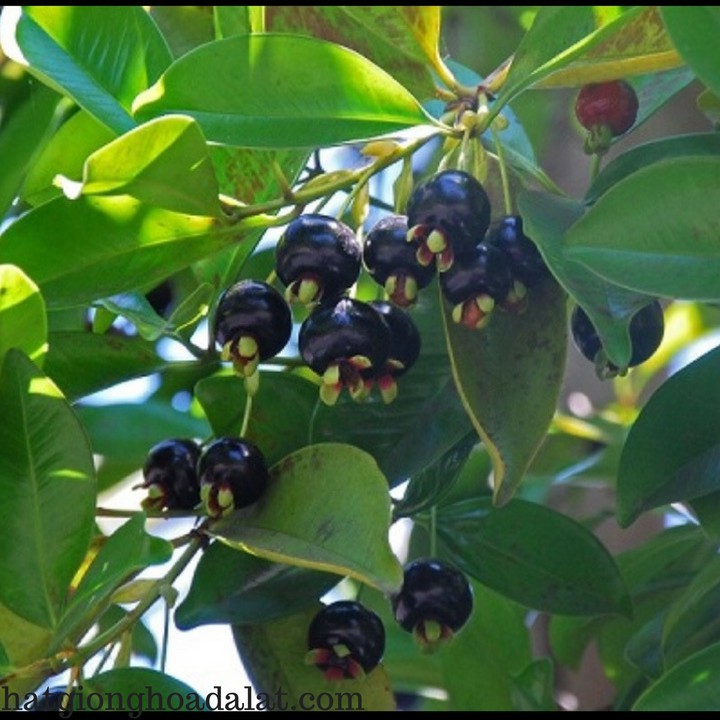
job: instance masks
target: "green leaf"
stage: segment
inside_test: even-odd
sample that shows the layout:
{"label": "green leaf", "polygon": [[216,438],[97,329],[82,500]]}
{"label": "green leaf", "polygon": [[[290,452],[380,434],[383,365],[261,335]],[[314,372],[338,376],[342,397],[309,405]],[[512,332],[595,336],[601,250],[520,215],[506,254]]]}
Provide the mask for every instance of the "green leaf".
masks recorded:
{"label": "green leaf", "polygon": [[263,32],[263,30],[257,29],[253,30],[252,25],[252,19],[256,19],[258,12],[264,16],[264,6],[213,6],[213,17],[215,32],[215,39],[230,37],[234,35],[246,35],[252,32]]}
{"label": "green leaf", "polygon": [[130,131],[94,152],[85,162],[81,181],[77,182],[61,176],[59,181],[67,197],[74,200],[81,195],[130,195],[150,205],[181,213],[208,216],[221,216],[222,212],[218,198],[218,184],[205,140],[196,122],[191,118],[180,116],[167,116],[153,120]]}
{"label": "green leaf", "polygon": [[214,36],[213,6],[175,6],[155,5],[150,7],[148,12],[160,30],[172,53],[174,58],[180,57],[199,45],[212,41]]}
{"label": "green leaf", "polygon": [[103,308],[108,311],[113,319],[117,316],[121,316],[131,321],[142,338],[149,341],[154,341],[161,337],[168,330],[168,322],[156,312],[145,295],[139,292],[127,292],[100,300],[98,304]]}
{"label": "green leaf", "polygon": [[[697,498],[720,489],[720,481],[717,470],[720,459],[720,446],[716,429],[720,420],[720,348],[716,348],[688,365],[664,382],[647,403],[631,429],[621,455],[617,484],[617,513],[619,522],[624,528],[632,523],[643,511],[669,503]],[[668,417],[673,417],[673,423],[668,423]]]}
{"label": "green leaf", "polygon": [[47,326],[44,301],[35,283],[20,269],[13,265],[0,265],[0,364],[7,350],[13,347],[22,351],[35,361],[41,361],[47,350]]}
{"label": "green leaf", "polygon": [[0,405],[4,413],[4,421],[0,426],[0,521],[0,601],[16,614],[41,627],[54,628],[65,603],[69,585],[88,548],[93,526],[95,495],[95,481],[92,454],[81,424],[57,388],[27,357],[17,350],[8,350],[0,374]]}
{"label": "green leaf", "polygon": [[241,228],[222,227],[213,219],[176,213],[147,206],[130,197],[82,197],[75,201],[57,198],[31,211],[9,226],[0,237],[0,258],[19,266],[37,282],[50,309],[86,304],[96,299],[156,284],[195,261],[237,241]]}
{"label": "green leaf", "polygon": [[[158,650],[157,643],[153,635],[147,627],[142,621],[138,621],[133,625],[132,634],[132,652],[154,664],[157,660]],[[117,605],[111,605],[101,617],[97,625],[98,634],[104,632],[125,618],[129,613]]]}
{"label": "green leaf", "polygon": [[664,138],[633,147],[608,163],[592,184],[585,196],[586,203],[592,204],[621,181],[644,168],[661,161],[686,156],[720,155],[720,136],[716,133],[699,133]]}
{"label": "green leaf", "polygon": [[620,368],[628,365],[632,352],[628,327],[633,314],[647,304],[652,298],[606,282],[586,268],[568,257],[563,240],[566,232],[582,215],[582,206],[576,201],[558,198],[546,193],[523,192],[518,199],[518,206],[523,217],[526,234],[536,242],[548,267],[567,292],[587,313],[598,332],[605,350],[611,362]]}
{"label": "green leaf", "polygon": [[307,35],[338,43],[354,50],[385,70],[419,98],[431,97],[436,89],[430,68],[439,66],[438,46],[441,7],[435,6],[266,6],[266,30]]}
{"label": "green leaf", "polygon": [[[272,465],[291,453],[309,444],[308,429],[312,415],[318,403],[318,392],[316,386],[303,378],[285,373],[261,372],[260,389],[254,397],[246,437],[261,448],[268,464]],[[195,388],[195,396],[201,404],[216,437],[240,434],[247,397],[243,380],[233,373],[212,376],[199,381]],[[291,406],[292,414],[286,411]]]}
{"label": "green leaf", "polygon": [[150,374],[164,368],[168,363],[156,353],[154,345],[136,337],[129,338],[112,335],[99,335],[89,332],[50,332],[49,350],[44,367],[46,372],[60,388],[69,400],[76,400],[92,393],[105,389],[123,381]]}
{"label": "green leaf", "polygon": [[138,6],[25,6],[15,30],[16,40],[31,70],[44,81],[68,95],[82,107],[119,134],[131,129],[135,124],[129,112],[134,97],[154,82],[171,61],[171,56],[163,38],[144,9]]}
{"label": "green leaf", "polygon": [[716,42],[720,27],[720,9],[713,6],[670,6],[660,8],[665,25],[675,47],[682,57],[694,71],[700,80],[716,93],[720,91],[720,72],[713,59],[716,53]]}
{"label": "green leaf", "polygon": [[554,698],[555,688],[555,672],[553,662],[550,658],[541,658],[530,663],[523,671],[513,679],[513,709],[520,711],[556,711],[558,707]]}
{"label": "green leaf", "polygon": [[271,483],[264,497],[246,513],[236,513],[213,526],[212,533],[229,544],[268,559],[349,576],[388,592],[396,591],[402,583],[402,570],[388,543],[390,504],[387,482],[372,457],[354,447],[340,444],[319,444],[293,453],[271,468]]}
{"label": "green leaf", "polygon": [[629,597],[619,570],[607,550],[591,532],[569,518],[548,508],[521,500],[513,500],[502,508],[493,507],[489,499],[477,499],[437,509],[437,532],[447,557],[452,557],[460,568],[489,587],[526,606],[553,613],[570,615],[625,614],[629,613]]}
{"label": "green leaf", "polygon": [[720,706],[720,642],[700,651],[674,667],[646,690],[635,703],[632,709],[638,711],[677,711],[684,712],[717,710]]}
{"label": "green leaf", "polygon": [[716,540],[720,538],[720,490],[719,490],[692,500],[688,503],[695,514],[699,523],[707,536]]}
{"label": "green leaf", "polygon": [[338,582],[337,576],[288,565],[268,561],[229,547],[216,541],[204,553],[195,571],[188,595],[175,611],[175,622],[180,629],[187,630],[204,624],[221,623],[231,624],[264,622],[292,615],[316,603],[318,599]]}
{"label": "green leaf", "polygon": [[594,206],[568,232],[566,238],[568,258],[580,261],[591,271],[612,282],[637,291],[659,296],[709,301],[720,299],[720,255],[719,226],[714,208],[720,200],[720,157],[677,157],[656,163],[622,180],[600,198]]}
{"label": "green leaf", "polygon": [[142,513],[138,513],[119,528],[106,540],[83,576],[57,627],[53,647],[56,652],[66,641],[77,642],[76,633],[87,631],[93,620],[98,608],[108,601],[112,593],[122,582],[133,574],[150,566],[167,562],[172,555],[172,545],[165,540],[149,535],[145,530],[146,516]]}
{"label": "green leaf", "polygon": [[[204,697],[185,683],[173,677],[152,669],[135,667],[126,667],[108,671],[84,680],[83,685],[85,697],[91,694],[102,699],[100,710],[122,710],[133,713],[141,712],[145,710],[200,710],[205,709]],[[141,705],[144,700],[148,700],[148,706]]]}
{"label": "green leaf", "polygon": [[[265,694],[265,705],[245,709],[281,709],[292,710],[305,709],[368,710],[373,711],[394,710],[395,704],[390,682],[382,663],[361,680],[343,680],[342,692],[338,694],[338,684],[324,679],[323,673],[315,667],[302,664],[307,651],[307,630],[315,614],[321,609],[320,604],[304,612],[274,622],[239,625],[233,626],[233,634],[240,658],[257,693]],[[321,706],[321,698],[327,700]],[[280,688],[283,695],[277,694]]]}
{"label": "green leaf", "polygon": [[443,316],[454,380],[467,412],[479,436],[487,446],[493,460],[494,470],[493,488],[495,501],[501,505],[512,498],[544,438],[555,411],[563,377],[567,344],[565,306],[565,296],[560,286],[551,279],[529,290],[527,311],[521,315],[507,314],[497,311],[486,328],[476,332],[453,322],[450,308],[445,302]]}
{"label": "green leaf", "polygon": [[410,93],[382,70],[363,57],[343,47],[309,37],[269,34],[231,37],[201,46],[174,63],[155,86],[140,95],[133,104],[137,119],[144,120],[163,114],[180,113],[196,118],[209,141],[236,146],[277,148],[312,147],[348,142],[405,129],[430,120]]}

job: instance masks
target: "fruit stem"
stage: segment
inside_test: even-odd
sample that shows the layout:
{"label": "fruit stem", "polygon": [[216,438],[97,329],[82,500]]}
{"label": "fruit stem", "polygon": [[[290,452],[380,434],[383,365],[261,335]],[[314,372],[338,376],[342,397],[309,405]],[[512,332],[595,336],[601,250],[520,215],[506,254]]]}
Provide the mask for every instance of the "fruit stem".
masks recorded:
{"label": "fruit stem", "polygon": [[253,396],[249,394],[246,395],[245,407],[240,432],[240,437],[245,438],[248,430],[253,402]]}
{"label": "fruit stem", "polygon": [[161,648],[160,667],[159,665],[160,672],[165,673],[167,657],[169,634],[169,629],[170,607],[169,602],[165,599],[164,606],[163,631]]}
{"label": "fruit stem", "polygon": [[[161,510],[163,511],[146,509],[144,511],[148,518],[163,518],[167,519],[174,518],[201,517],[205,516],[204,510]],[[131,518],[136,516],[140,512],[136,509],[130,510],[98,507],[95,512],[97,517],[120,518]]]}
{"label": "fruit stem", "polygon": [[589,175],[590,183],[592,184],[599,174],[601,166],[602,159],[602,155],[599,153],[593,153],[591,157],[589,169]]}
{"label": "fruit stem", "polygon": [[491,124],[490,129],[494,144],[500,170],[503,195],[505,212],[508,216],[513,215],[513,208],[506,163],[502,144],[494,127]]}
{"label": "fruit stem", "polygon": [[436,510],[437,506],[433,505],[430,509],[430,553],[431,557],[437,557],[437,515]]}

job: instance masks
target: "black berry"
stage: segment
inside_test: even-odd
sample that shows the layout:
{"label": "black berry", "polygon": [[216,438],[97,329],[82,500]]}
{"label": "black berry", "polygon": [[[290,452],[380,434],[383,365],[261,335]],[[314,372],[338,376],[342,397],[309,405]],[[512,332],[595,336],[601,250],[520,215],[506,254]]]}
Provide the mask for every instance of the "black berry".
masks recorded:
{"label": "black berry", "polygon": [[452,317],[454,321],[472,329],[483,328],[489,321],[491,313],[497,303],[504,303],[513,289],[513,281],[509,263],[504,254],[495,247],[480,243],[474,249],[473,255],[458,260],[451,268],[440,276],[440,285],[444,298],[453,305]]}
{"label": "black berry", "polygon": [[[664,317],[662,307],[659,301],[655,300],[639,310],[632,318],[629,327],[632,352],[628,367],[634,367],[644,362],[652,356],[658,348],[664,336]],[[609,378],[621,373],[621,369],[608,360],[596,329],[588,316],[580,306],[576,306],[571,316],[571,329],[574,342],[582,355],[595,364],[598,375],[602,378]]]}
{"label": "black berry", "polygon": [[463,573],[444,562],[436,559],[420,559],[412,562],[405,567],[403,584],[400,591],[392,598],[392,606],[395,619],[407,632],[412,632],[422,645],[431,646],[448,639],[465,625],[472,612],[473,606],[472,588]]}
{"label": "black berry", "polygon": [[348,389],[352,398],[356,400],[366,399],[369,389],[362,376],[363,371],[385,367],[390,341],[390,331],[383,317],[369,304],[349,298],[343,298],[334,303],[322,304],[314,310],[302,324],[299,335],[299,349],[304,362],[323,379],[319,396],[326,404],[333,405],[344,388]]}
{"label": "black berry", "polygon": [[390,329],[390,339],[388,349],[388,356],[383,367],[372,368],[361,373],[364,379],[377,383],[382,398],[385,403],[393,402],[397,394],[397,386],[395,378],[401,376],[413,366],[419,356],[421,347],[421,338],[416,326],[408,312],[388,302],[380,301],[374,301],[369,303],[384,319]]}
{"label": "black berry", "polygon": [[259,362],[269,359],[281,351],[289,340],[292,328],[292,318],[289,306],[280,293],[267,283],[256,280],[242,280],[226,290],[220,298],[214,320],[214,339],[223,347],[223,358],[232,360],[237,373],[247,379],[255,378]]}
{"label": "black berry", "polygon": [[149,452],[143,467],[144,484],[138,486],[148,490],[148,495],[142,502],[143,508],[156,510],[167,509],[193,509],[200,501],[200,492],[196,466],[200,451],[199,446],[191,439],[168,439],[153,446]]}
{"label": "black berry", "polygon": [[385,647],[385,632],[383,624],[377,614],[355,601],[337,601],[321,609],[313,619],[308,630],[308,654],[305,662],[315,665],[322,670],[328,680],[354,679],[372,671],[379,663],[383,655]]}
{"label": "black berry", "polygon": [[415,303],[418,290],[427,286],[432,280],[435,274],[435,261],[434,256],[429,265],[423,265],[416,259],[422,243],[416,239],[407,242],[408,230],[407,216],[393,215],[381,219],[366,236],[363,251],[363,261],[368,272],[378,284],[382,285],[392,301],[399,306],[408,307]]}
{"label": "black berry", "polygon": [[417,254],[419,262],[428,266],[436,255],[439,270],[443,272],[451,267],[455,259],[472,253],[474,248],[484,237],[489,225],[491,209],[489,197],[480,182],[469,174],[458,170],[448,170],[437,174],[415,188],[408,202],[407,211],[409,229],[408,240],[420,240],[421,245]]}
{"label": "black berry", "polygon": [[197,472],[200,482],[200,494],[209,516],[214,517],[224,516],[239,508],[247,507],[261,498],[267,487],[269,480],[269,474],[263,454],[254,444],[240,438],[224,437],[216,440],[204,449],[198,461]]}
{"label": "black berry", "polygon": [[290,301],[297,300],[305,305],[324,299],[330,301],[355,284],[361,268],[362,247],[355,233],[343,223],[332,217],[319,214],[306,214],[295,219],[288,226],[276,246],[276,272],[279,278],[287,287],[286,298]]}

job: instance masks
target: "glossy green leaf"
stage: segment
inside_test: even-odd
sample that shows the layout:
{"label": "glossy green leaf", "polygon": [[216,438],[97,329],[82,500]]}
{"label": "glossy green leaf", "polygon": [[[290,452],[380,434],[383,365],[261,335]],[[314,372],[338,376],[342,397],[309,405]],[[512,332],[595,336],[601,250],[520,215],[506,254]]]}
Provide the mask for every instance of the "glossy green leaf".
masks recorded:
{"label": "glossy green leaf", "polygon": [[56,386],[20,351],[11,350],[6,353],[0,376],[0,405],[4,410],[4,420],[0,429],[0,514],[0,601],[16,614],[41,627],[54,628],[65,603],[69,585],[88,548],[93,526],[95,495],[95,481],[92,454],[81,424]]}
{"label": "glossy green leaf", "polygon": [[51,132],[51,123],[59,101],[58,95],[41,86],[36,89],[19,109],[0,128],[0,155],[3,159],[4,170],[0,178],[0,218],[6,213],[21,187],[28,172],[31,172],[41,151],[48,140]]}
{"label": "glossy green leaf", "polygon": [[713,59],[717,53],[716,45],[717,37],[720,30],[720,8],[713,6],[667,6],[660,9],[667,31],[676,49],[702,82],[715,92],[720,92],[720,71]]}
{"label": "glossy green leaf", "polygon": [[720,642],[696,653],[671,669],[645,691],[634,704],[632,709],[638,711],[677,711],[684,712],[717,710],[720,706]]}
{"label": "glossy green leaf", "polygon": [[[318,391],[315,385],[298,376],[284,373],[261,372],[260,388],[253,400],[248,431],[245,437],[262,448],[267,464],[274,464],[289,454],[310,444],[308,429],[312,414],[318,403]],[[238,435],[241,429],[247,395],[242,379],[233,373],[212,376],[199,381],[195,388],[195,394],[207,416],[215,436]]]}
{"label": "glossy green leaf", "polygon": [[263,29],[252,29],[252,20],[255,19],[258,13],[264,16],[264,6],[213,6],[213,18],[215,33],[215,39],[230,37],[234,35],[246,35],[252,32],[263,32]]}
{"label": "glossy green leaf", "polygon": [[664,138],[633,147],[612,160],[602,171],[592,184],[585,196],[586,203],[594,203],[604,194],[621,181],[649,165],[669,159],[691,156],[720,155],[720,136],[716,133],[698,133]]}
{"label": "glossy green leaf", "polygon": [[97,608],[107,601],[112,593],[125,579],[149,566],[167,562],[172,555],[172,545],[167,541],[148,534],[145,530],[146,516],[142,513],[138,513],[119,528],[105,541],[78,585],[57,627],[53,645],[56,651],[67,641],[76,642],[78,631],[88,631]]}
{"label": "glossy green leaf", "polygon": [[33,206],[38,206],[51,199],[62,195],[62,191],[54,183],[55,177],[59,174],[69,177],[81,177],[85,161],[92,153],[113,140],[115,134],[93,116],[83,110],[79,110],[66,120],[57,130],[35,159],[26,177],[20,192],[20,198]]}
{"label": "glossy green leaf", "polygon": [[560,286],[551,279],[529,290],[527,311],[520,315],[495,312],[488,326],[477,332],[453,322],[449,305],[445,302],[443,316],[455,383],[467,412],[478,434],[490,451],[494,467],[494,500],[501,505],[512,498],[544,438],[554,414],[563,377],[567,343],[565,306],[566,298]]}
{"label": "glossy green leaf", "polygon": [[143,403],[110,404],[77,407],[77,412],[85,427],[90,438],[94,452],[105,456],[129,459],[134,458],[144,459],[151,446],[170,437],[193,438],[203,439],[209,435],[209,428],[205,422],[189,413],[176,410],[168,403],[160,400],[151,399]]}
{"label": "glossy green leaf", "polygon": [[119,294],[99,301],[100,307],[108,311],[112,318],[121,316],[131,321],[143,339],[153,341],[161,337],[166,331],[168,327],[167,321],[156,312],[145,295],[139,292],[128,292]]}
{"label": "glossy green leaf", "polygon": [[[102,699],[100,710],[122,710],[133,713],[149,710],[196,711],[205,709],[204,697],[185,683],[173,677],[153,669],[136,667],[125,667],[104,672],[83,681],[84,692],[86,697],[91,694]],[[147,699],[148,705],[141,705]],[[101,704],[96,701],[95,705]]]}
{"label": "glossy green leaf", "polygon": [[125,132],[135,125],[129,111],[134,97],[154,82],[170,63],[171,57],[165,41],[144,9],[139,6],[32,6],[24,8],[15,30],[16,40],[31,70],[42,79],[71,97],[78,104],[116,132]]}
{"label": "glossy green leaf", "polygon": [[163,114],[180,113],[195,117],[209,141],[245,147],[312,147],[352,141],[401,130],[428,122],[429,118],[409,92],[382,70],[361,56],[338,45],[303,36],[269,35],[236,36],[204,45],[174,63],[155,86],[140,95],[133,104],[137,119],[144,120]]}
{"label": "glossy green leaf", "polygon": [[153,344],[136,337],[123,337],[109,334],[99,335],[89,332],[76,332],[68,331],[49,333],[49,350],[44,367],[46,372],[60,388],[69,400],[76,400],[92,393],[111,387],[117,383],[150,374],[167,366],[167,361],[157,355]]}
{"label": "glossy green leaf", "polygon": [[[314,616],[321,608],[319,604],[305,612],[271,622],[233,626],[233,636],[242,662],[257,693],[265,693],[265,706],[244,709],[262,709],[309,710],[318,709],[387,711],[396,708],[389,680],[382,663],[361,680],[344,680],[338,694],[338,684],[325,680],[322,672],[315,667],[303,664],[303,660],[307,652],[307,629]],[[277,693],[280,688],[283,692],[282,697]]]}
{"label": "glossy green leaf", "polygon": [[149,8],[148,12],[160,30],[172,53],[174,58],[180,57],[199,45],[212,41],[215,37],[214,32],[213,6],[177,6],[155,5]]}
{"label": "glossy green leaf", "polygon": [[526,234],[536,242],[547,264],[566,291],[588,314],[597,330],[609,359],[620,368],[628,364],[631,354],[631,346],[628,327],[634,313],[648,303],[652,298],[606,282],[578,263],[568,258],[563,241],[566,232],[582,215],[582,206],[576,201],[558,198],[546,193],[534,192],[523,192],[518,199],[518,206],[523,217]]}
{"label": "glossy green leaf", "polygon": [[147,206],[129,196],[81,198],[75,201],[57,198],[31,211],[9,226],[0,236],[0,258],[19,266],[37,282],[50,309],[85,304],[97,299],[155,284],[198,259],[236,242],[242,231],[238,228],[222,227],[213,219],[176,213]]}
{"label": "glossy green leaf", "polygon": [[548,508],[521,500],[514,500],[502,508],[493,507],[489,499],[477,499],[437,509],[437,533],[448,557],[452,557],[459,567],[489,587],[526,606],[553,613],[572,615],[627,614],[629,610],[629,599],[625,585],[616,564],[606,549],[590,531],[569,518]]}
{"label": "glossy green leaf", "polygon": [[512,694],[514,710],[523,711],[556,711],[558,707],[554,697],[555,691],[555,672],[553,662],[550,658],[542,658],[532,662],[519,674],[513,678],[513,685]]}
{"label": "glossy green leaf", "polygon": [[388,72],[419,98],[431,97],[434,93],[434,80],[431,73],[431,67],[438,67],[438,49],[441,7],[435,6],[266,6],[266,29],[276,32],[291,32],[332,41],[353,49]]}
{"label": "glossy green leaf", "polygon": [[184,631],[201,625],[215,623],[227,623],[232,624],[265,622],[292,615],[311,605],[315,605],[320,597],[338,582],[338,576],[280,563],[271,562],[229,547],[216,541],[204,553],[195,571],[189,593],[175,611],[175,624]]}
{"label": "glossy green leaf", "polygon": [[36,284],[20,269],[13,265],[0,265],[0,364],[7,350],[14,347],[22,351],[35,361],[41,361],[47,350],[47,326],[44,302]]}
{"label": "glossy green leaf", "polygon": [[85,162],[80,182],[63,176],[58,180],[67,197],[75,199],[81,195],[130,195],[150,205],[181,213],[208,216],[222,216],[218,196],[218,186],[207,146],[201,130],[192,118],[181,116],[167,116],[153,120],[130,131],[94,152]]}
{"label": "glossy green leaf", "polygon": [[372,457],[352,446],[328,443],[311,446],[291,454],[271,468],[271,483],[262,499],[245,512],[236,513],[213,526],[212,532],[225,542],[268,559],[349,576],[389,592],[397,590],[402,582],[402,570],[388,543],[390,504],[387,482]]}
{"label": "glossy green leaf", "polygon": [[567,257],[579,261],[594,273],[622,286],[652,295],[709,301],[720,299],[720,244],[715,206],[720,200],[720,156],[672,158],[652,165],[635,173],[617,184],[600,198],[594,206],[566,233]]}
{"label": "glossy green leaf", "polygon": [[[720,420],[720,385],[717,381],[720,373],[720,347],[702,356],[669,378],[648,401],[631,429],[621,455],[617,484],[618,501],[617,510],[618,520],[623,527],[631,524],[643,511],[669,503],[700,497],[720,489],[720,481],[717,470],[720,459],[720,445],[716,429]],[[673,417],[673,422],[668,424],[668,417]]]}
{"label": "glossy green leaf", "polygon": [[710,537],[714,539],[720,539],[720,490],[718,490],[693,500],[688,503],[694,513],[704,532]]}
{"label": "glossy green leaf", "polygon": [[661,676],[664,670],[662,652],[662,634],[668,608],[665,609],[650,619],[638,630],[627,639],[625,649],[625,657],[628,663],[641,671],[649,678],[656,678]]}

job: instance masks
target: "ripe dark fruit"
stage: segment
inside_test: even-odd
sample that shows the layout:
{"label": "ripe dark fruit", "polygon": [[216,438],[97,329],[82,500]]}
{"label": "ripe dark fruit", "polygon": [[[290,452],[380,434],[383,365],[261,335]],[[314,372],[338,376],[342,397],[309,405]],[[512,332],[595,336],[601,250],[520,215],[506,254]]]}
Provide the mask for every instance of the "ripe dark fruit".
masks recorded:
{"label": "ripe dark fruit", "polygon": [[383,367],[374,368],[361,373],[368,389],[376,382],[383,400],[387,404],[393,401],[397,394],[397,384],[395,379],[409,370],[414,364],[420,354],[421,338],[416,326],[409,314],[402,309],[384,301],[374,301],[369,304],[385,319],[390,331],[390,340],[387,359]]}
{"label": "ripe dark fruit", "polygon": [[408,241],[418,240],[421,244],[416,256],[421,264],[429,266],[436,255],[438,268],[442,273],[451,267],[455,259],[473,253],[475,245],[481,241],[489,227],[491,210],[489,197],[480,182],[467,173],[457,170],[449,170],[438,173],[415,188],[408,202],[407,211],[409,229]]}
{"label": "ripe dark fruit", "polygon": [[444,562],[436,559],[420,559],[412,562],[405,567],[402,589],[392,599],[392,607],[395,619],[405,630],[414,634],[418,642],[426,649],[432,649],[438,644],[451,638],[453,634],[462,628],[470,617],[473,607],[473,599],[472,588],[463,573]]}
{"label": "ripe dark fruit", "polygon": [[513,289],[513,281],[509,264],[504,254],[495,247],[481,243],[474,248],[474,254],[455,263],[452,268],[440,276],[440,284],[443,295],[453,306],[452,316],[454,321],[472,329],[486,327],[496,303],[504,303]]}
{"label": "ripe dark fruit", "polygon": [[[536,245],[524,234],[522,217],[516,215],[508,215],[490,226],[486,244],[496,247],[504,253],[509,262],[513,277],[527,288],[533,287],[549,276],[549,271]],[[524,296],[523,289],[518,289],[520,294]]]}
{"label": "ripe dark fruit", "polygon": [[363,251],[363,260],[368,272],[378,284],[382,285],[392,301],[402,307],[409,307],[415,303],[418,290],[427,286],[432,280],[435,274],[435,260],[433,256],[429,265],[421,265],[416,256],[422,244],[416,239],[407,242],[408,229],[407,216],[393,215],[381,219],[366,236]]}
{"label": "ripe dark fruit", "polygon": [[353,400],[366,399],[368,390],[362,376],[362,371],[378,368],[384,368],[390,343],[390,331],[383,317],[369,304],[349,298],[343,298],[336,302],[318,306],[302,324],[299,335],[299,349],[304,362],[323,379],[319,395],[327,405],[334,405],[344,387],[348,389]]}
{"label": "ripe dark fruit", "polygon": [[242,280],[226,290],[219,301],[214,321],[214,338],[223,347],[223,359],[232,360],[236,372],[245,378],[248,392],[253,392],[257,382],[257,368],[259,363],[272,357],[282,350],[290,338],[292,327],[292,319],[290,309],[282,295],[267,283],[256,280]]}
{"label": "ripe dark fruit", "polygon": [[200,454],[200,447],[191,439],[168,439],[153,446],[149,452],[143,467],[144,484],[138,486],[148,490],[148,495],[141,503],[145,509],[159,510],[166,509],[193,509],[200,501],[200,491],[196,468],[197,461]]}
{"label": "ripe dark fruit", "polygon": [[575,108],[576,116],[581,125],[589,131],[585,146],[586,152],[603,154],[608,148],[612,138],[623,134],[629,130],[635,122],[638,109],[638,98],[632,86],[623,80],[616,80],[606,82],[589,84],[582,87],[576,99]]}
{"label": "ripe dark fruit", "polygon": [[[632,352],[628,367],[634,367],[648,360],[658,348],[664,336],[664,315],[659,301],[655,300],[641,309],[632,317],[629,328]],[[589,360],[594,363],[599,377],[606,379],[624,373],[626,369],[619,368],[608,360],[599,336],[589,317],[581,307],[576,306],[571,316],[571,329],[574,342],[581,353]]]}
{"label": "ripe dark fruit", "polygon": [[198,461],[197,472],[200,482],[200,494],[209,516],[215,518],[227,515],[236,509],[247,507],[260,499],[266,490],[269,480],[269,475],[263,454],[255,445],[241,438],[224,437],[216,440],[204,449]]}
{"label": "ripe dark fruit", "polygon": [[309,651],[306,656],[306,663],[315,665],[323,671],[327,680],[357,679],[370,672],[379,664],[385,650],[385,632],[383,624],[377,614],[355,601],[338,601],[327,606],[318,612],[311,622],[308,632],[308,645]]}
{"label": "ripe dark fruit", "polygon": [[306,214],[295,219],[287,227],[276,247],[276,272],[279,278],[287,287],[286,297],[289,302],[297,301],[307,305],[323,299],[331,300],[355,284],[361,268],[362,247],[356,235],[349,227],[332,217],[319,214]]}

